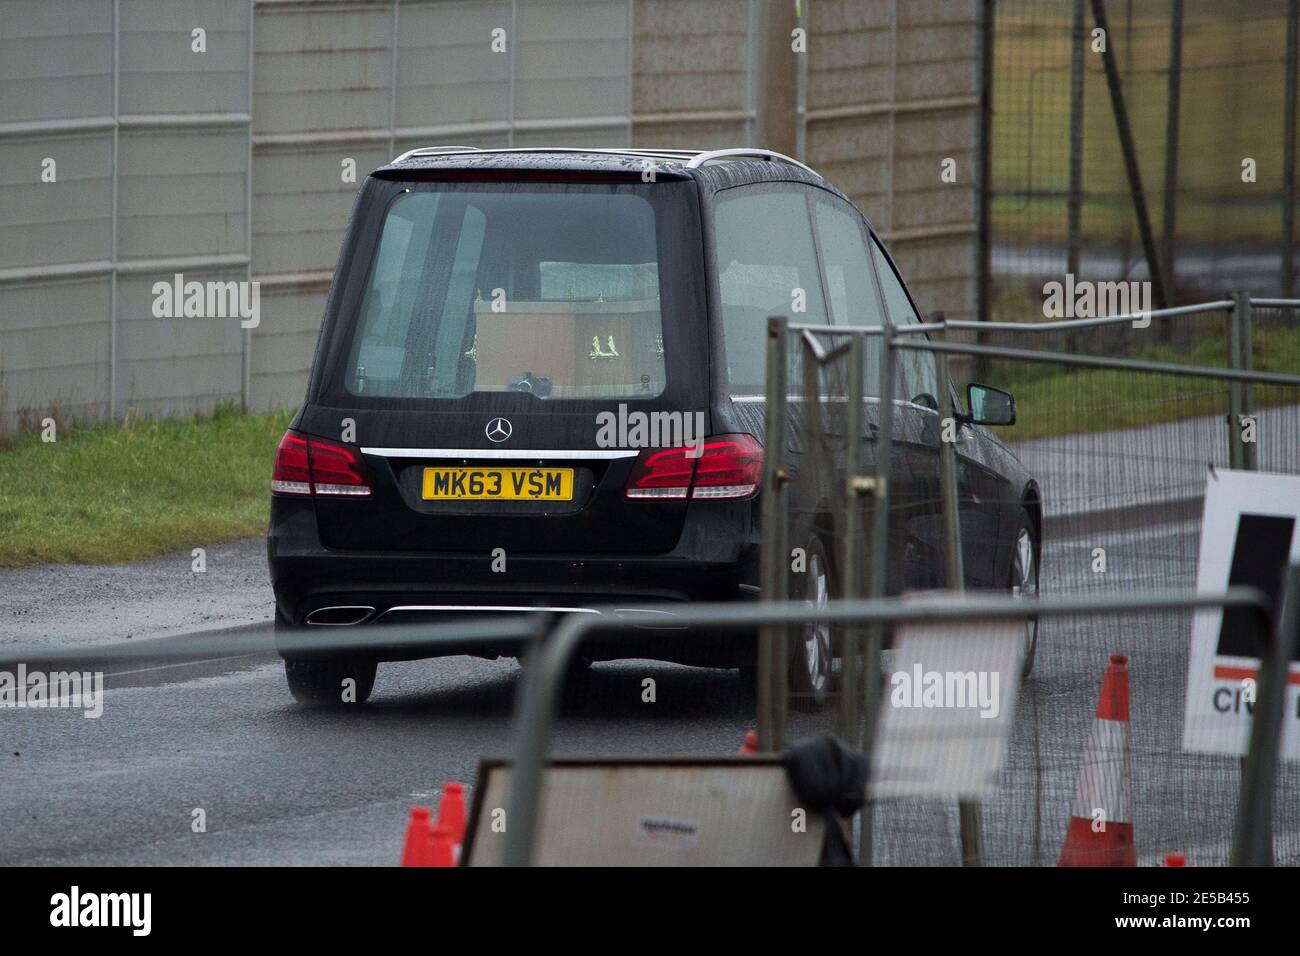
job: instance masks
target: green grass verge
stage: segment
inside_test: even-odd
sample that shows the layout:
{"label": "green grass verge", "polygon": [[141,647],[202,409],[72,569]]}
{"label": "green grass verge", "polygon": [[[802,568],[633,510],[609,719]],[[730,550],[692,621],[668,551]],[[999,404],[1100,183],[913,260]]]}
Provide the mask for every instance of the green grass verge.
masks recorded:
{"label": "green grass verge", "polygon": [[287,409],[253,416],[226,407],[199,421],[173,419],[122,424],[61,427],[56,442],[44,443],[38,435],[21,436],[0,447],[0,567],[48,563],[114,564],[264,533],[268,517],[270,476],[276,447],[292,415]]}
{"label": "green grass verge", "polygon": [[[1009,443],[1048,437],[1130,428],[1198,417],[1227,415],[1228,384],[1218,380],[1104,369],[1067,369],[1059,364],[994,361],[988,374],[989,383],[1011,390],[1017,399],[1017,425],[997,431]],[[1300,329],[1272,329],[1255,340],[1253,365],[1257,371],[1300,374]],[[1156,345],[1146,347],[1125,358],[1223,368],[1227,348],[1224,333],[1201,336],[1191,348],[1181,349]],[[1255,409],[1300,403],[1300,388],[1254,386]]]}
{"label": "green grass verge", "polygon": [[[38,435],[24,435],[0,447],[0,568],[43,563],[115,564],[263,533],[268,518],[269,482],[275,448],[292,415],[287,409],[252,416],[224,407],[211,417],[195,421],[173,419],[125,424],[62,427],[57,442],[43,443]],[[1018,425],[997,431],[1010,442],[1139,426],[1196,417],[1226,414],[1226,384],[1208,380],[1110,370],[1074,369],[1047,363],[994,362],[985,380],[1017,395]],[[1266,371],[1300,373],[1300,328],[1273,328],[1255,338],[1255,368]],[[1152,345],[1133,353],[1135,358],[1221,367],[1226,352],[1223,333],[1201,336],[1189,349]],[[1300,402],[1300,390],[1255,387],[1256,408]]]}

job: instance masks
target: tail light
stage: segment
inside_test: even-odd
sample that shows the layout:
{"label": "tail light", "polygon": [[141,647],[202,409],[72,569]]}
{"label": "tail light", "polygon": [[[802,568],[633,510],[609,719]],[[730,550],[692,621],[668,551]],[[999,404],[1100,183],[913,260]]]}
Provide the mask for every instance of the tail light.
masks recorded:
{"label": "tail light", "polygon": [[688,457],[688,448],[648,449],[639,455],[627,484],[626,497],[633,499],[742,499],[756,495],[760,484],[762,464],[762,447],[756,439],[747,435],[723,435],[706,439],[699,458]]}
{"label": "tail light", "polygon": [[278,445],[272,479],[272,491],[279,494],[298,495],[368,496],[371,492],[361,461],[354,451],[343,445],[303,436],[288,430]]}
{"label": "tail light", "polygon": [[763,457],[762,446],[755,438],[747,435],[728,435],[706,440],[703,453],[696,462],[695,475],[692,492],[692,498],[747,498],[756,494],[760,486]]}
{"label": "tail light", "polygon": [[283,437],[277,449],[272,479],[272,489],[273,493],[307,495],[311,493],[311,479],[306,439],[289,430]]}
{"label": "tail light", "polygon": [[685,448],[645,450],[638,457],[627,485],[626,494],[627,498],[654,499],[684,499],[688,497],[696,460],[687,457]]}
{"label": "tail light", "polygon": [[362,470],[362,465],[356,454],[345,446],[313,439],[308,439],[308,449],[314,490],[317,495],[363,496],[370,495],[370,488]]}

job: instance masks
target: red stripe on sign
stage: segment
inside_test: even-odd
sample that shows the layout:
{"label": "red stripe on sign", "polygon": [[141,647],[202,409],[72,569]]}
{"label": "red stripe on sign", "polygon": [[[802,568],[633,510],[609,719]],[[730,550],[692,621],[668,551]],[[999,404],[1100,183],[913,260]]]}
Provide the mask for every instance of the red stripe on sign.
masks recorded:
{"label": "red stripe on sign", "polygon": [[[1214,670],[1215,679],[1236,680],[1243,680],[1247,679],[1258,680],[1259,672],[1257,668],[1237,666],[1217,665]],[[1300,671],[1292,671],[1288,676],[1287,683],[1294,686],[1300,686]]]}

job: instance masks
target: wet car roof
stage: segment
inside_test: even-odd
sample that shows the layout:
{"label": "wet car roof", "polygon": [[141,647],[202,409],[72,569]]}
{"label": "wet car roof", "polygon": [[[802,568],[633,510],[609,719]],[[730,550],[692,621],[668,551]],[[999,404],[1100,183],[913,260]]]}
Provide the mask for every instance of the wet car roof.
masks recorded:
{"label": "wet car roof", "polygon": [[[412,173],[435,173],[441,171],[523,173],[580,172],[640,174],[646,170],[647,161],[652,162],[657,176],[675,179],[695,179],[712,191],[735,185],[766,182],[796,182],[819,186],[842,196],[840,192],[813,171],[785,157],[769,158],[761,155],[745,156],[724,156],[725,151],[665,150],[553,148],[455,151],[450,148],[443,152],[410,151],[371,173],[381,179],[401,179]],[[688,161],[701,153],[710,160],[694,167],[688,167]]]}

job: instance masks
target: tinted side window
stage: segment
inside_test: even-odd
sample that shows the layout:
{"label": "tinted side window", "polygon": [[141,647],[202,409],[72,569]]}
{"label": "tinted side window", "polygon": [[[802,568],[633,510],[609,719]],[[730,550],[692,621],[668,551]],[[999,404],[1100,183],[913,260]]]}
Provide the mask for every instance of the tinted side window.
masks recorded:
{"label": "tinted side window", "polygon": [[[911,401],[923,396],[928,396],[929,400],[918,403],[937,408],[938,386],[936,368],[932,353],[918,350],[897,349],[898,365],[902,398]],[[882,289],[892,322],[897,326],[920,324],[920,320],[909,299],[902,283],[877,241],[873,237],[872,244]]]}
{"label": "tinted side window", "polygon": [[[795,322],[828,323],[804,191],[777,191],[762,187],[732,189],[723,193],[715,212],[715,253],[721,301],[724,344],[731,395],[761,395],[764,391],[766,320],[770,314],[785,314]],[[801,295],[807,311],[797,313],[793,308]]]}
{"label": "tinted side window", "polygon": [[[833,325],[882,325],[881,306],[866,240],[866,232],[856,211],[831,198],[819,198],[814,205],[814,220]],[[878,395],[880,344],[879,336],[867,336],[864,342],[864,390],[867,395]]]}

